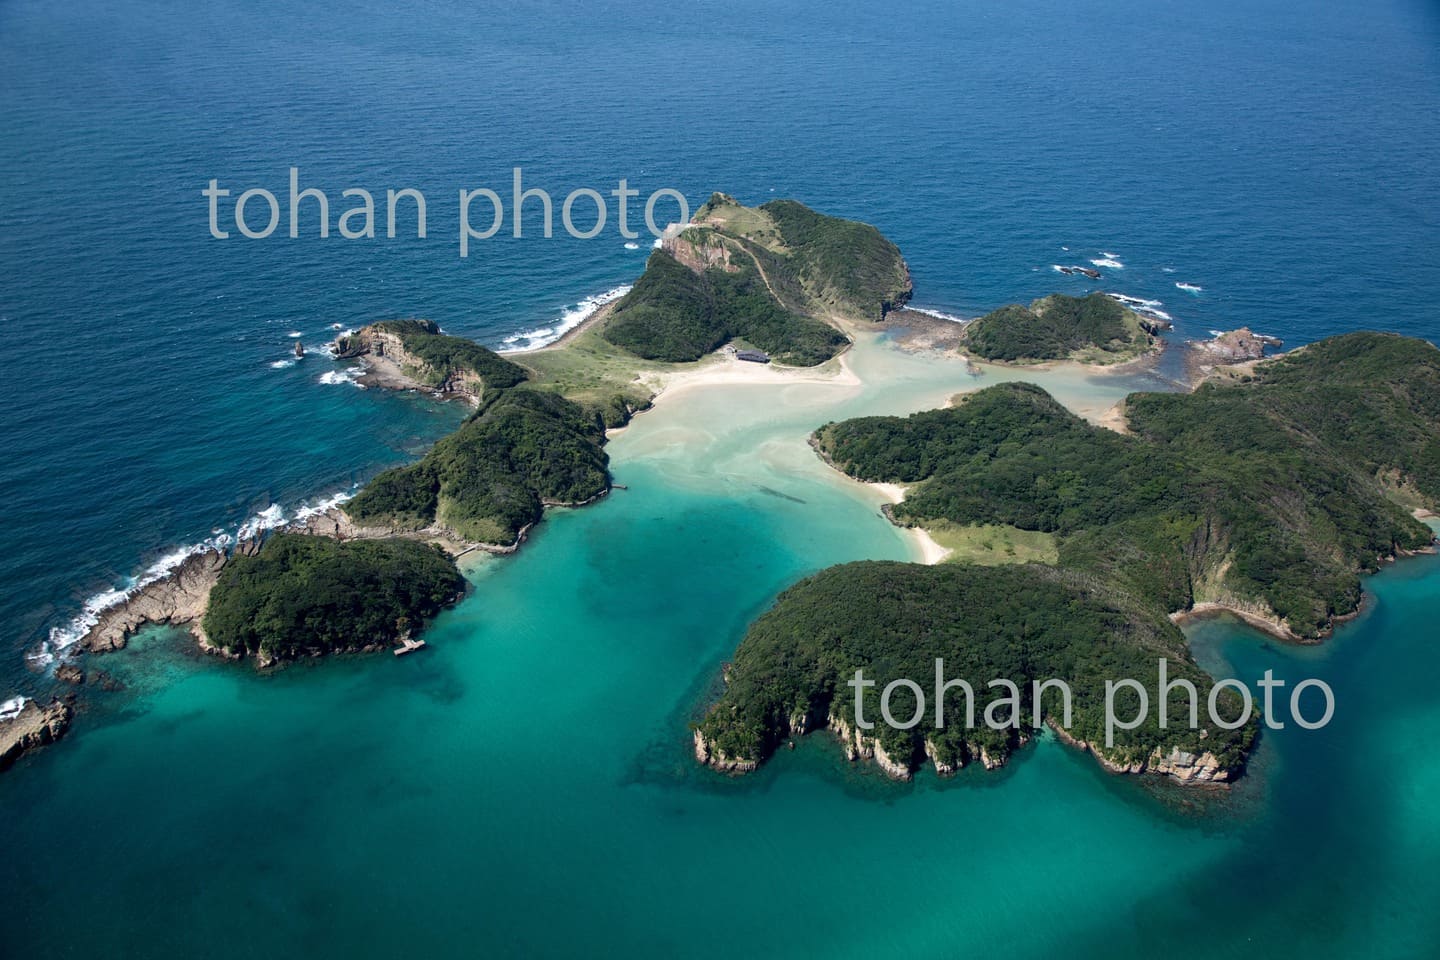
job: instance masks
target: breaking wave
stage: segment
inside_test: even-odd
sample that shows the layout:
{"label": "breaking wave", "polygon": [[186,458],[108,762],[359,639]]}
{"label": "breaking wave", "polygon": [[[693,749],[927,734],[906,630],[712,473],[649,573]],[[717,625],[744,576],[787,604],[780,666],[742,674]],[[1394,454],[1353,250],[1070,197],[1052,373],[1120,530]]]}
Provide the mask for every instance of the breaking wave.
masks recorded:
{"label": "breaking wave", "polygon": [[550,324],[539,328],[514,334],[504,339],[501,352],[516,352],[536,349],[555,342],[591,317],[600,308],[622,297],[631,290],[633,286],[626,284],[584,299],[572,307],[567,308],[560,317]]}

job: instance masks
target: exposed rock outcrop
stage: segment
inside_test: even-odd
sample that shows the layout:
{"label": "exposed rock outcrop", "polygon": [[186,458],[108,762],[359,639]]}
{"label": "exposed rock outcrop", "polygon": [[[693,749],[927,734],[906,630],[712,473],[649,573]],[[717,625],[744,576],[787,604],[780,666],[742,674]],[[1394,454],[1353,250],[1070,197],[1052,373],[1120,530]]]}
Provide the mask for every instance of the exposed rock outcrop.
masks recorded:
{"label": "exposed rock outcrop", "polygon": [[694,734],[694,751],[697,761],[722,772],[731,773],[745,773],[758,768],[758,761],[753,759],[731,757],[711,744],[700,729],[695,729]]}
{"label": "exposed rock outcrop", "polygon": [[[1196,753],[1174,747],[1166,754],[1159,747],[1142,759],[1120,757],[1117,751],[1107,751],[1075,736],[1052,720],[1046,720],[1062,742],[1091,754],[1102,767],[1111,773],[1137,775],[1149,773],[1169,777],[1183,784],[1227,784],[1240,776],[1244,767],[1228,766],[1209,751]],[[911,781],[915,772],[908,760],[890,756],[876,737],[854,727],[847,719],[832,712],[823,724],[836,735],[848,761],[871,760],[890,778],[899,781]],[[1011,754],[995,755],[979,743],[965,742],[959,757],[943,758],[933,740],[926,738],[923,751],[939,776],[952,776],[970,762],[979,763],[989,772],[1005,766]],[[699,728],[693,732],[694,752],[697,761],[725,773],[736,774],[748,773],[760,765],[760,758],[730,756],[713,745]],[[811,716],[797,713],[789,718],[780,739],[801,736],[819,727]],[[1030,740],[1029,731],[1018,732],[1016,748],[1023,746]]]}
{"label": "exposed rock outcrop", "polygon": [[1147,756],[1141,759],[1121,758],[1073,735],[1059,724],[1048,721],[1050,727],[1062,742],[1091,753],[1105,770],[1119,774],[1134,774],[1151,773],[1168,776],[1184,784],[1226,784],[1238,777],[1244,769],[1225,765],[1214,754],[1207,751],[1197,754],[1174,747],[1165,755],[1158,746]]}
{"label": "exposed rock outcrop", "polygon": [[[485,388],[483,378],[474,371],[456,368],[447,372],[443,377],[426,362],[408,351],[400,334],[383,328],[383,323],[368,325],[355,332],[342,336],[335,341],[333,348],[336,359],[362,359],[367,367],[366,374],[359,379],[362,384],[394,389],[410,389],[431,390],[441,395],[462,397],[477,403]],[[439,333],[439,328],[431,321],[414,321],[431,333]]]}
{"label": "exposed rock outcrop", "polygon": [[702,273],[711,267],[718,267],[727,272],[736,272],[742,267],[732,262],[734,254],[728,242],[713,230],[689,229],[671,232],[667,231],[661,241],[661,248],[677,261],[696,273]]}
{"label": "exposed rock outcrop", "polygon": [[1221,333],[1207,341],[1196,341],[1191,344],[1193,350],[1202,358],[1201,362],[1212,364],[1230,364],[1246,362],[1263,358],[1268,347],[1280,348],[1284,342],[1276,338],[1253,333],[1249,328],[1243,327],[1237,330]]}
{"label": "exposed rock outcrop", "polygon": [[54,699],[44,706],[32,701],[26,701],[17,714],[8,720],[0,721],[0,769],[7,767],[25,752],[52,742],[60,738],[68,728],[73,715],[71,705],[64,700]]}
{"label": "exposed rock outcrop", "polygon": [[[191,555],[168,575],[141,588],[126,600],[100,613],[97,622],[79,641],[81,649],[96,653],[122,649],[134,633],[147,624],[187,626],[203,646],[205,639],[199,625],[211,592],[223,568],[233,554],[211,549]],[[253,555],[259,548],[259,541],[245,541],[236,547],[235,553]]]}
{"label": "exposed rock outcrop", "polygon": [[[496,544],[466,540],[444,525],[434,524],[425,527],[411,528],[385,524],[357,524],[338,506],[307,518],[295,531],[312,535],[329,537],[340,540],[361,539],[411,539],[432,543],[456,558],[478,550],[497,555],[506,555],[516,552],[525,541],[533,524],[528,524],[519,531],[516,540],[509,544]],[[543,501],[545,506],[573,507],[586,505],[604,496],[608,491],[579,504]]]}

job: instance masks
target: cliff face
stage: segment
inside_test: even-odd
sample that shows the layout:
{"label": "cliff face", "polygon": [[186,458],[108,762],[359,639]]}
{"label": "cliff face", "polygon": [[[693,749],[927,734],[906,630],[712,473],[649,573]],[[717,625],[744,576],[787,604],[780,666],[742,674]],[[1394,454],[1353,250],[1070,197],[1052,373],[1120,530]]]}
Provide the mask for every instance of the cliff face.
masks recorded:
{"label": "cliff face", "polygon": [[702,273],[713,266],[729,272],[735,272],[741,268],[732,262],[733,252],[728,244],[715,232],[690,229],[667,234],[661,240],[661,248],[676,260],[696,273]]}
{"label": "cliff face", "polygon": [[[1158,748],[1142,760],[1123,759],[1074,736],[1051,721],[1050,725],[1062,742],[1091,754],[1110,773],[1136,775],[1148,773],[1170,777],[1184,784],[1227,783],[1237,778],[1243,769],[1226,765],[1211,752],[1194,753],[1174,748],[1166,755]],[[852,726],[845,718],[831,712],[823,725],[835,733],[848,761],[872,760],[891,780],[910,781],[916,772],[907,761],[890,756],[876,737]],[[970,762],[979,763],[988,771],[1000,770],[1008,761],[1010,755],[992,755],[986,747],[973,741],[965,743],[961,756],[945,759],[931,738],[924,741],[925,754],[939,776],[952,776]],[[710,742],[698,728],[693,735],[695,757],[698,762],[730,775],[747,773],[757,768],[760,762],[757,758],[729,756]],[[801,737],[816,728],[810,717],[797,713],[788,719],[784,737]],[[1018,736],[1017,748],[1029,742],[1030,737],[1022,731]]]}
{"label": "cliff face", "polygon": [[845,752],[847,760],[853,762],[860,759],[873,760],[887,776],[895,780],[908,781],[914,776],[907,763],[900,762],[890,756],[876,738],[866,735],[863,730],[852,728],[844,718],[837,716],[832,712],[827,719],[829,726],[839,739]]}
{"label": "cliff face", "polygon": [[1122,758],[1113,751],[1107,753],[1105,749],[1075,737],[1062,727],[1052,722],[1050,726],[1061,741],[1092,754],[1105,770],[1113,773],[1134,774],[1151,773],[1168,776],[1184,784],[1227,783],[1239,777],[1244,768],[1228,766],[1209,751],[1197,754],[1174,747],[1167,755],[1158,748],[1142,759]]}
{"label": "cliff face", "polygon": [[[1244,767],[1227,765],[1211,752],[1194,753],[1175,747],[1166,754],[1158,747],[1143,759],[1122,757],[1117,751],[1107,751],[1074,736],[1053,721],[1047,721],[1062,742],[1091,754],[1102,767],[1110,773],[1136,775],[1149,773],[1169,777],[1182,784],[1225,784],[1239,778]],[[909,782],[915,772],[907,761],[890,756],[876,737],[852,726],[847,719],[832,712],[823,724],[836,735],[848,761],[872,760],[890,779]],[[932,739],[926,738],[924,745],[925,754],[941,777],[953,775],[969,762],[978,762],[988,771],[1004,767],[1010,756],[993,755],[981,744],[966,742],[962,756],[944,759]],[[729,756],[709,741],[701,730],[695,729],[693,736],[696,761],[725,773],[738,774],[750,772],[760,766],[757,758]],[[797,713],[788,719],[784,737],[802,736],[816,727],[809,716]],[[1027,744],[1029,737],[1021,732],[1018,745]]]}
{"label": "cliff face", "polygon": [[340,359],[365,359],[369,368],[367,374],[377,385],[393,388],[430,389],[444,395],[462,397],[478,403],[485,387],[482,377],[474,371],[458,368],[439,370],[406,348],[404,338],[398,333],[384,329],[378,324],[371,324],[336,341],[335,355]]}
{"label": "cliff face", "polygon": [[730,756],[710,743],[698,728],[694,733],[694,751],[697,761],[722,772],[736,774],[750,772],[758,767],[758,760]]}
{"label": "cliff face", "polygon": [[71,707],[64,701],[56,699],[43,706],[28,700],[15,717],[0,722],[0,769],[7,767],[25,752],[59,739],[67,730],[73,715]]}

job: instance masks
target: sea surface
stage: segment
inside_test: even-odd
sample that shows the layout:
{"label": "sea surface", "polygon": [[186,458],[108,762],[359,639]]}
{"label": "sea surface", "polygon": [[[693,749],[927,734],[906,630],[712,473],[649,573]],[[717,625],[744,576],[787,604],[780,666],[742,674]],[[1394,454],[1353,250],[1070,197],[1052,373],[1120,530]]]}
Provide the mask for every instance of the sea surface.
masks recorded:
{"label": "sea surface", "polygon": [[[465,415],[460,406],[362,388],[320,349],[339,329],[415,315],[497,347],[538,343],[641,272],[650,241],[607,230],[585,242],[563,236],[558,202],[579,186],[608,193],[622,177],[644,197],[673,187],[695,208],[715,189],[752,203],[783,196],[878,225],[908,257],[920,305],[965,317],[1051,292],[1102,289],[1160,302],[1182,340],[1245,324],[1293,345],[1364,327],[1440,340],[1440,42],[1440,12],[1423,2],[1063,4],[655,3],[345,4],[0,1],[0,330],[6,335],[0,427],[0,698],[38,694],[88,603],[159,571],[193,546],[294,517],[417,455]],[[550,516],[523,552],[473,569],[474,595],[433,627],[426,656],[338,659],[262,675],[197,657],[172,633],[155,630],[103,664],[127,689],[91,698],[65,742],[0,775],[0,954],[62,956],[726,955],[957,956],[989,949],[1016,956],[1421,957],[1438,951],[1440,765],[1424,739],[1440,720],[1433,624],[1440,602],[1440,559],[1407,560],[1372,579],[1369,612],[1320,648],[1281,648],[1222,620],[1192,628],[1196,657],[1217,674],[1322,677],[1336,689],[1337,717],[1325,733],[1267,732],[1251,776],[1222,802],[1106,777],[1089,760],[1046,740],[1001,773],[891,785],[817,736],[735,783],[694,768],[686,726],[752,618],[800,576],[850,558],[910,556],[914,547],[877,515],[877,497],[826,472],[803,445],[809,428],[840,416],[922,408],[974,383],[874,344],[877,388],[694,395],[642,417],[610,446],[622,491],[594,508]],[[287,192],[290,166],[332,202],[331,237],[317,237],[313,206],[265,240],[211,238],[204,186]],[[457,256],[458,190],[490,187],[508,200],[513,167],[555,196],[557,237],[540,237],[538,214]],[[428,197],[428,236],[349,240],[334,230],[344,190],[406,187]],[[1149,384],[1100,380],[1051,385],[1076,406]],[[1066,277],[1052,267],[1098,261],[1103,280]]]}

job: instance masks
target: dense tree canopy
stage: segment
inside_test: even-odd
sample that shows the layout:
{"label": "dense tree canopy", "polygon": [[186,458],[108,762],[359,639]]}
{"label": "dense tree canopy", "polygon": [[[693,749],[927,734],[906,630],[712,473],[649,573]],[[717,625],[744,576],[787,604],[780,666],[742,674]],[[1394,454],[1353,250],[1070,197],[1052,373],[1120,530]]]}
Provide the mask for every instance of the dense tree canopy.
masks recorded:
{"label": "dense tree canopy", "polygon": [[603,425],[570,400],[547,392],[522,389],[487,393],[479,409],[454,433],[440,440],[420,462],[381,473],[344,506],[347,514],[358,523],[385,522],[416,529],[439,523],[465,539],[495,543],[511,543],[523,527],[538,520],[546,503],[578,503],[594,498],[609,489]]}
{"label": "dense tree canopy", "polygon": [[210,644],[236,655],[259,655],[271,659],[388,645],[421,627],[464,592],[465,582],[452,561],[434,546],[409,540],[339,541],[325,537],[280,533],[269,537],[256,555],[236,555],[226,563],[211,594],[202,625]]}
{"label": "dense tree canopy", "polygon": [[[1095,742],[1097,691],[1105,678],[1134,678],[1153,690],[1157,654],[1198,682],[1204,678],[1166,614],[1212,599],[1277,618],[1300,636],[1315,637],[1360,603],[1360,574],[1376,569],[1382,558],[1431,543],[1431,530],[1410,515],[1409,505],[1440,503],[1440,351],[1426,342],[1379,334],[1354,334],[1328,340],[1261,365],[1249,378],[1206,384],[1192,394],[1133,394],[1126,400],[1131,436],[1086,424],[1033,384],[1002,384],[965,397],[953,407],[904,417],[868,417],[825,426],[816,434],[820,452],[855,478],[912,485],[893,515],[902,523],[1004,524],[1059,537],[1059,564],[993,568],[968,565],[854,564],[832,569],[792,588],[750,629],[728,671],[727,690],[699,728],[726,756],[762,760],[797,717],[817,718],[854,705],[844,681],[860,665],[877,680],[930,677],[937,656],[973,682],[1003,677],[1019,682],[1045,675],[1068,681],[1076,693],[1076,736]],[[1253,725],[1236,732],[1159,728],[1147,722],[1109,754],[1120,763],[1171,748],[1212,751],[1225,764],[1238,762],[1253,739]],[[1014,748],[1015,737],[976,739],[945,731],[932,736],[931,748],[946,763],[982,747],[993,754]],[[918,757],[924,738],[878,725],[875,732],[889,756],[907,764]]]}
{"label": "dense tree canopy", "polygon": [[1150,339],[1134,313],[1103,293],[1093,293],[1080,299],[1058,293],[1036,301],[1030,307],[1009,304],[968,324],[965,334],[967,351],[983,358],[999,361],[1052,360],[1068,358],[1089,350],[1091,359],[1105,360],[1107,354],[1119,359],[1139,352],[1150,344]]}

